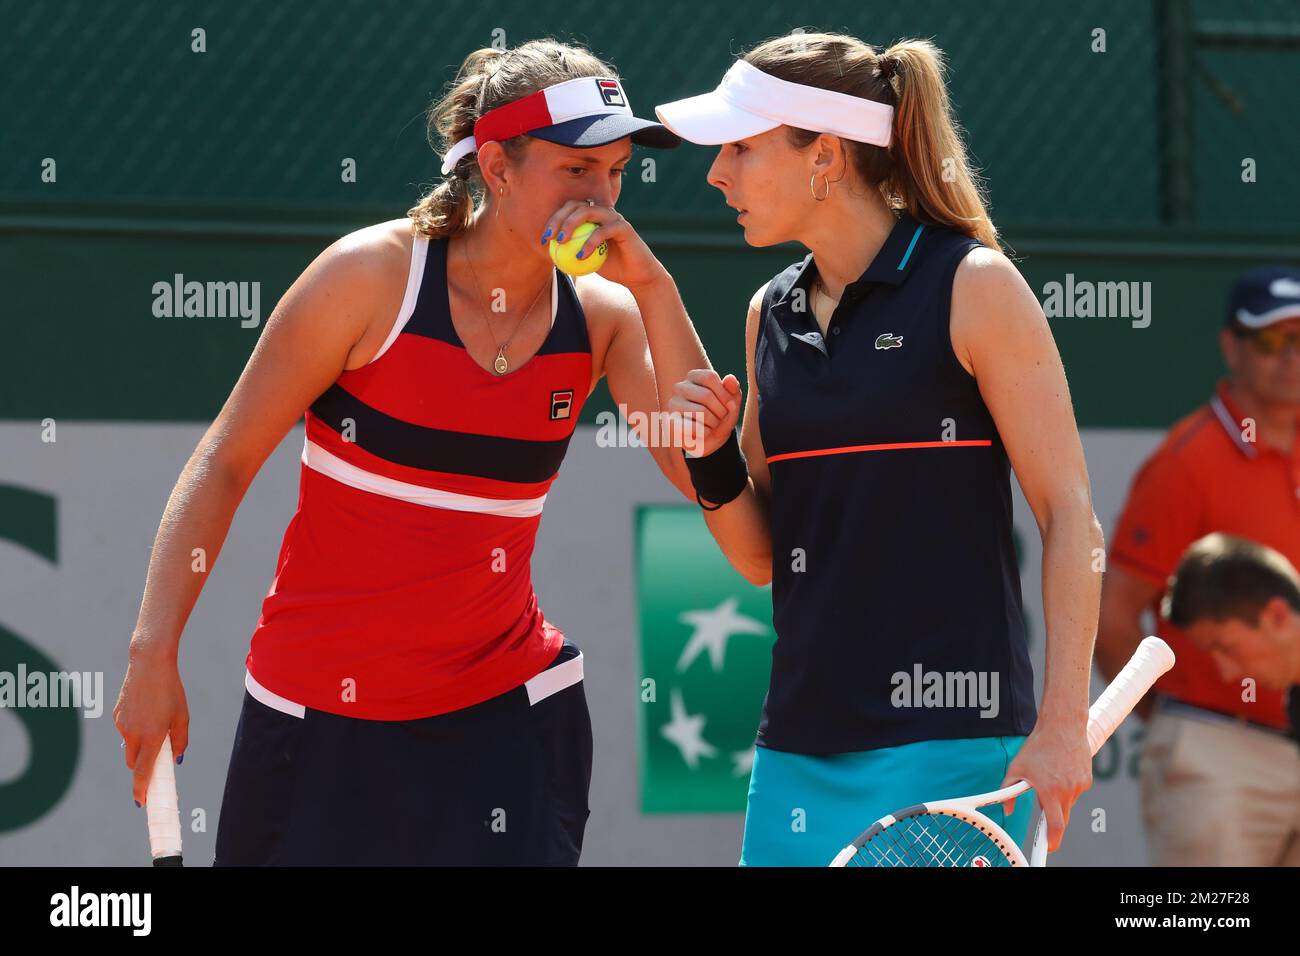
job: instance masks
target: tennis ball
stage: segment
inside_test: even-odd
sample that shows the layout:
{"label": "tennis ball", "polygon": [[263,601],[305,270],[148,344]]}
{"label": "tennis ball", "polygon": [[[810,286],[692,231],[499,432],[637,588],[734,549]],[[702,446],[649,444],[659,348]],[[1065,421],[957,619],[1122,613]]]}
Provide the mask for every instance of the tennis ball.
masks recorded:
{"label": "tennis ball", "polygon": [[604,265],[608,252],[608,242],[603,242],[582,259],[575,258],[581,249],[584,241],[598,227],[595,223],[587,222],[578,226],[564,243],[557,243],[555,239],[551,239],[549,245],[550,256],[557,267],[563,272],[572,276],[586,275],[597,271]]}

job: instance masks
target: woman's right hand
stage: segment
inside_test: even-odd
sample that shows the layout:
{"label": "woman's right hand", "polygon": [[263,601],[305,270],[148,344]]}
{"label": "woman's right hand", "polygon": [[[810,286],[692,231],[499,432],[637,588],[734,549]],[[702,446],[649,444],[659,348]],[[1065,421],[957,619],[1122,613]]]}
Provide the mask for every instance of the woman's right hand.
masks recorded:
{"label": "woman's right hand", "polygon": [[675,385],[666,411],[683,415],[682,433],[684,449],[690,457],[706,457],[725,443],[736,426],[742,404],[740,385],[735,375],[729,374],[721,378],[714,369],[694,369],[687,373],[687,378]]}
{"label": "woman's right hand", "polygon": [[157,652],[147,647],[139,647],[133,642],[127,671],[113,714],[115,724],[124,741],[124,755],[126,766],[133,771],[133,798],[138,805],[145,805],[150,775],[163,740],[170,734],[173,754],[178,761],[187,748],[189,715],[185,693],[179,674],[175,655]]}

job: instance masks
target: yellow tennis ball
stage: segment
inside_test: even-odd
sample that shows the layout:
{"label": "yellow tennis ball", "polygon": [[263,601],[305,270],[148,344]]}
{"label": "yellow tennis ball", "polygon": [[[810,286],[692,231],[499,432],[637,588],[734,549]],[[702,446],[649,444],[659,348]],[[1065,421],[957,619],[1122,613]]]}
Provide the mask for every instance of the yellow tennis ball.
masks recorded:
{"label": "yellow tennis ball", "polygon": [[564,243],[557,243],[555,239],[551,239],[549,245],[550,256],[557,267],[562,271],[572,276],[586,275],[598,271],[603,265],[608,255],[608,242],[603,242],[580,260],[576,257],[582,246],[585,239],[597,228],[597,223],[585,222],[577,227]]}

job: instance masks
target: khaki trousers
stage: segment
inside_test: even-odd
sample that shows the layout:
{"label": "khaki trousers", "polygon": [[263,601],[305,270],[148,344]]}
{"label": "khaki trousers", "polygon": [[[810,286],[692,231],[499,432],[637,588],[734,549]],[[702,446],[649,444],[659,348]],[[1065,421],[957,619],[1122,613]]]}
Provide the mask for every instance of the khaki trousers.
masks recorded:
{"label": "khaki trousers", "polygon": [[1300,866],[1300,747],[1292,740],[1245,724],[1199,717],[1163,709],[1158,701],[1147,727],[1140,769],[1142,807],[1152,866]]}

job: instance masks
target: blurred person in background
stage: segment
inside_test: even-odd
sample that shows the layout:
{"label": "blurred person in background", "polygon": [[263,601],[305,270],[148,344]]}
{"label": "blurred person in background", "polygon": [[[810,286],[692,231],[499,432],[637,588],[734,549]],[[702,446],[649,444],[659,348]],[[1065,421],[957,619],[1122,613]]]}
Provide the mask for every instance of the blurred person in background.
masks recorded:
{"label": "blurred person in background", "polygon": [[[1104,585],[1097,644],[1097,662],[1107,681],[1116,675],[1143,637],[1142,614],[1158,608],[1169,578],[1189,544],[1212,532],[1227,532],[1273,547],[1294,564],[1300,563],[1300,451],[1295,436],[1300,407],[1300,269],[1279,265],[1249,270],[1233,286],[1219,344],[1228,371],[1207,405],[1178,422],[1136,475],[1115,531]],[[1295,778],[1277,778],[1278,768],[1295,759],[1281,690],[1266,688],[1256,691],[1222,676],[1213,659],[1171,621],[1160,620],[1158,632],[1176,652],[1178,664],[1155,686],[1142,758],[1142,799],[1152,862],[1156,865],[1271,865],[1297,862],[1293,819],[1297,796]]]}
{"label": "blurred person in background", "polygon": [[[1277,550],[1234,536],[1215,532],[1192,543],[1170,580],[1161,604],[1161,617],[1184,632],[1195,645],[1210,655],[1224,680],[1239,683],[1247,679],[1284,692],[1291,735],[1300,742],[1300,642],[1300,572]],[[1289,774],[1295,783],[1297,797],[1293,817],[1293,844],[1300,835],[1300,748],[1293,759],[1284,760],[1279,770]]]}

